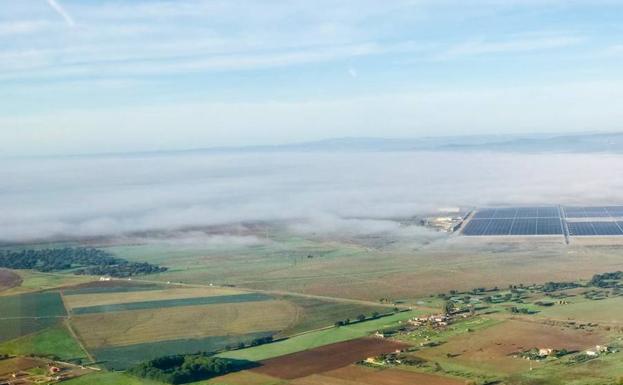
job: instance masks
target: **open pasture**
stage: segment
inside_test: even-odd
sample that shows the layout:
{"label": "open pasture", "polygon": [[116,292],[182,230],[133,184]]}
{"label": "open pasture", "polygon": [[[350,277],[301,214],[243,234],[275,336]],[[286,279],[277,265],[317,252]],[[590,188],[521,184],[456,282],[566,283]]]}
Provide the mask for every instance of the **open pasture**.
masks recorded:
{"label": "open pasture", "polygon": [[293,296],[285,296],[284,299],[295,304],[300,310],[295,324],[283,332],[284,335],[289,335],[333,325],[336,321],[348,319],[355,320],[357,316],[362,314],[369,317],[375,312],[384,313],[388,311],[387,307],[376,306],[369,306],[361,304],[352,303],[327,301],[314,298],[310,298]]}
{"label": "open pasture", "polygon": [[255,372],[283,379],[295,379],[340,368],[364,359],[408,347],[409,345],[403,343],[377,338],[363,338],[337,343],[261,361],[259,367],[250,370]]}
{"label": "open pasture", "polygon": [[81,340],[90,348],[109,346],[120,346],[160,341],[230,335],[269,331],[274,332],[288,328],[296,317],[297,308],[287,301],[269,301],[219,304],[204,306],[193,306],[138,310],[113,313],[97,313],[73,316],[72,323]]}
{"label": "open pasture", "polygon": [[534,348],[549,348],[557,350],[564,349],[571,351],[582,350],[608,341],[607,337],[601,333],[556,326],[552,326],[533,321],[509,320],[482,330],[460,335],[439,346],[419,351],[416,356],[432,361],[440,362],[443,367],[445,363],[452,367],[461,367],[483,372],[503,374],[508,374],[528,370],[532,366],[537,366],[540,364],[522,359],[513,357],[514,354]]}
{"label": "open pasture", "polygon": [[122,372],[118,372],[100,371],[101,372],[96,372],[83,376],[65,381],[62,382],[63,385],[163,385],[163,383],[140,378],[129,375]]}
{"label": "open pasture", "polygon": [[83,294],[67,295],[66,291],[64,299],[66,305],[70,308],[80,308],[94,306],[105,306],[110,305],[141,302],[171,300],[190,298],[213,297],[239,294],[240,291],[228,288],[184,288],[176,287],[169,289],[157,289],[142,291],[112,292],[104,292]]}
{"label": "open pasture", "polygon": [[21,284],[6,290],[0,292],[0,296],[28,293],[46,290],[50,290],[62,287],[81,284],[93,281],[93,277],[87,276],[82,276],[70,274],[50,273],[46,273],[29,270],[19,270],[14,272],[21,278]]}
{"label": "open pasture", "polygon": [[18,318],[0,319],[0,343],[31,334],[59,324],[61,321],[61,317],[45,317],[41,318]]}
{"label": "open pasture", "polygon": [[580,322],[589,322],[614,326],[623,326],[623,297],[613,297],[601,300],[592,300],[583,298],[566,305],[562,305],[545,308],[538,316],[560,320],[572,320]]}
{"label": "open pasture", "polygon": [[51,327],[36,333],[31,334],[0,344],[0,353],[5,354],[26,356],[32,354],[42,356],[49,356],[53,355],[65,360],[80,358],[86,358],[85,352],[80,347],[70,334],[63,323],[58,325]]}
{"label": "open pasture", "polygon": [[[565,245],[562,238],[554,241],[548,238],[535,240],[517,239],[492,240],[479,237],[449,237],[437,234],[435,240],[427,244],[420,244],[415,240],[398,239],[388,243],[369,245],[373,240],[360,237],[333,239],[329,235],[323,238],[294,236],[286,229],[269,229],[267,242],[258,245],[206,247],[193,253],[187,253],[178,259],[161,251],[151,260],[150,253],[155,245],[118,246],[122,253],[133,254],[152,263],[160,263],[172,269],[152,277],[157,280],[201,284],[212,282],[219,285],[230,284],[250,289],[273,290],[377,301],[382,298],[407,300],[453,290],[469,290],[475,287],[506,287],[510,284],[523,284],[589,279],[593,274],[620,269],[620,250],[618,246],[588,246],[575,243]],[[150,250],[140,251],[149,246]]]}
{"label": "open pasture", "polygon": [[464,385],[465,381],[433,374],[421,373],[397,369],[376,369],[352,365],[346,367],[324,373],[297,379],[289,383],[292,385],[407,385]]}

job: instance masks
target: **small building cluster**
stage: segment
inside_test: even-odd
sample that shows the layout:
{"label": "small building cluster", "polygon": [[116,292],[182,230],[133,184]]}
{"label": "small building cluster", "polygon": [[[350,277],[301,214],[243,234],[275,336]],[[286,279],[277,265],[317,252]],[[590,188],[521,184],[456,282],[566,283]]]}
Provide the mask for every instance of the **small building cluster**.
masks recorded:
{"label": "small building cluster", "polygon": [[430,316],[422,317],[415,317],[406,321],[409,325],[418,327],[420,326],[429,325],[443,327],[448,326],[451,321],[451,317],[441,314],[435,314]]}
{"label": "small building cluster", "polygon": [[587,356],[592,357],[596,357],[600,355],[601,354],[605,354],[613,352],[614,351],[607,346],[601,345],[596,345],[594,349],[589,349],[584,352]]}

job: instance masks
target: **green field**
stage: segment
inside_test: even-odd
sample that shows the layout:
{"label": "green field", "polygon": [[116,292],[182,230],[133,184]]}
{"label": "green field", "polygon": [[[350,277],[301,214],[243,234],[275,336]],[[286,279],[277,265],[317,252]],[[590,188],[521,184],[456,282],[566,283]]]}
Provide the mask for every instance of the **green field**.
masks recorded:
{"label": "green field", "polygon": [[47,292],[43,293],[34,293],[0,297],[0,342],[7,341],[38,331],[57,324],[62,318],[66,316],[66,312],[59,294],[55,292]]}
{"label": "green field", "polygon": [[31,334],[59,324],[63,319],[55,317],[47,317],[45,318],[26,318],[4,319],[0,319],[0,343]]}
{"label": "green field", "polygon": [[538,316],[563,320],[571,319],[577,321],[601,323],[623,326],[623,297],[611,297],[611,298],[600,300],[580,299],[567,305],[559,305],[542,309],[542,311]]}
{"label": "green field", "polygon": [[0,318],[23,317],[39,317],[66,316],[66,312],[59,293],[55,292],[42,292],[44,293],[25,294],[12,296],[0,297]]}
{"label": "green field", "polygon": [[380,329],[397,325],[399,321],[404,321],[418,314],[412,311],[407,311],[390,316],[341,327],[334,327],[323,330],[311,332],[278,342],[220,354],[220,356],[229,358],[242,359],[253,361],[258,361],[287,354],[293,353],[333,343],[350,340],[367,336]]}
{"label": "green field", "polygon": [[388,312],[387,308],[379,306],[370,306],[341,302],[333,302],[310,298],[291,296],[284,296],[285,300],[292,302],[301,308],[302,312],[297,323],[290,328],[282,332],[283,335],[289,335],[333,325],[336,321],[348,319],[355,320],[358,315],[362,314],[368,317],[377,312],[381,314]]}
{"label": "green field", "polygon": [[248,343],[257,338],[265,337],[273,335],[273,332],[264,332],[233,336],[215,336],[198,339],[183,339],[175,340],[115,347],[107,347],[90,350],[98,361],[102,363],[106,368],[114,370],[122,370],[140,363],[144,361],[168,355],[179,354],[186,354],[200,352],[210,352],[224,349],[229,346],[234,346],[241,342]]}
{"label": "green field", "polygon": [[263,301],[272,299],[270,296],[259,293],[247,293],[249,294],[227,295],[222,296],[200,297],[150,301],[123,303],[107,305],[82,307],[72,309],[72,313],[77,315],[86,314],[114,312],[134,310],[157,309],[161,308],[204,305],[248,302]]}
{"label": "green field", "polygon": [[120,372],[108,372],[104,371],[102,372],[94,373],[63,382],[64,385],[162,385],[162,383],[144,379],[140,379]]}
{"label": "green field", "polygon": [[623,378],[623,360],[622,353],[608,355],[600,358],[579,364],[569,365],[567,359],[560,360],[530,371],[513,376],[508,381],[509,385],[539,384],[546,385],[617,385],[621,383]]}
{"label": "green field", "polygon": [[0,353],[14,355],[21,355],[56,356],[63,360],[80,359],[86,358],[86,354],[80,347],[77,342],[73,339],[64,325],[59,325],[54,327],[46,329],[34,334],[29,335],[0,344]]}

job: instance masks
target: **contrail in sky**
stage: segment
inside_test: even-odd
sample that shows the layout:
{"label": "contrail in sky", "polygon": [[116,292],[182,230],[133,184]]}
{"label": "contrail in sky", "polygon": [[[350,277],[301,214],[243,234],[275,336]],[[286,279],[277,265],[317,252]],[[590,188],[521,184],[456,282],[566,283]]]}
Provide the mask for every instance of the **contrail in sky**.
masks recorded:
{"label": "contrail in sky", "polygon": [[48,4],[61,16],[63,17],[66,22],[70,27],[74,27],[75,23],[73,19],[65,9],[55,0],[47,0]]}

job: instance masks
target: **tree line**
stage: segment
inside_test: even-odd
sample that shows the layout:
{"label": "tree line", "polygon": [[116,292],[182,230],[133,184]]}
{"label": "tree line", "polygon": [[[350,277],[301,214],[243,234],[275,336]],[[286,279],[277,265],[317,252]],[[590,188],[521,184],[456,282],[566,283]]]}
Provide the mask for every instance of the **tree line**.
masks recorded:
{"label": "tree line", "polygon": [[141,364],[128,370],[127,373],[139,377],[172,384],[181,384],[203,380],[250,368],[257,365],[251,361],[223,358],[210,356],[210,353],[196,353],[198,354],[164,356]]}
{"label": "tree line", "polygon": [[105,275],[122,278],[136,275],[163,272],[168,268],[143,262],[132,262],[119,258],[108,252],[100,249],[80,247],[65,248],[28,249],[14,250],[0,250],[0,267],[14,269],[30,269],[45,272],[53,272],[74,269],[73,273],[80,275]]}

